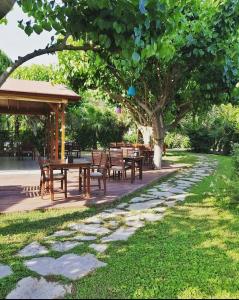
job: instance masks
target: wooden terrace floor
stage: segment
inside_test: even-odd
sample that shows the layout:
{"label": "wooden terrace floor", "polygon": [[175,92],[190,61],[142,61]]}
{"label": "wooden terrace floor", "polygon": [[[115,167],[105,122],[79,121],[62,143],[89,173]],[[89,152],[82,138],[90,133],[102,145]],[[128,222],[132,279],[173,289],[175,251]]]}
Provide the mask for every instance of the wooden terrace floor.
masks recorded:
{"label": "wooden terrace floor", "polygon": [[92,204],[101,204],[114,201],[141,188],[162,177],[170,174],[180,169],[182,165],[165,166],[162,170],[144,170],[143,176],[143,180],[136,179],[135,183],[131,185],[129,173],[128,180],[116,180],[110,179],[107,183],[107,195],[104,196],[103,191],[100,191],[95,188],[92,188],[92,194],[90,199],[86,200],[78,193],[78,172],[74,170],[69,170],[68,181],[68,197],[66,201],[62,193],[56,193],[54,202],[50,202],[50,196],[46,195],[43,200],[39,195],[39,186],[40,172],[36,162],[26,159],[23,161],[17,161],[16,159],[4,158],[0,158],[0,213],[15,212],[30,211],[40,209],[65,208],[75,208],[84,206],[88,206]]}

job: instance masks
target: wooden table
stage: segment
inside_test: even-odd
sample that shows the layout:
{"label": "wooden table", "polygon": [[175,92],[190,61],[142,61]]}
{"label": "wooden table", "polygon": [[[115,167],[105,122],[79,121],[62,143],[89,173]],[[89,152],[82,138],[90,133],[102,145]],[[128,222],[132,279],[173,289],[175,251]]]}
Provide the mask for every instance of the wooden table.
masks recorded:
{"label": "wooden table", "polygon": [[131,168],[131,183],[134,183],[136,175],[135,168],[136,170],[136,163],[138,164],[139,172],[139,179],[142,180],[143,178],[143,162],[144,156],[131,156],[129,157],[124,157],[124,161],[125,159],[126,163],[129,162],[131,163],[132,170]]}
{"label": "wooden table", "polygon": [[[84,193],[86,197],[86,198],[90,198],[90,170],[91,162],[86,161],[82,161],[70,163],[68,163],[64,160],[59,160],[55,161],[51,161],[46,165],[49,167],[50,181],[50,188],[51,200],[54,201],[54,185],[53,174],[54,170],[65,169],[79,169],[79,173],[83,172],[82,171],[83,169],[84,173],[84,179],[85,177],[84,184]],[[80,183],[81,177],[79,177],[79,191],[80,189]]]}

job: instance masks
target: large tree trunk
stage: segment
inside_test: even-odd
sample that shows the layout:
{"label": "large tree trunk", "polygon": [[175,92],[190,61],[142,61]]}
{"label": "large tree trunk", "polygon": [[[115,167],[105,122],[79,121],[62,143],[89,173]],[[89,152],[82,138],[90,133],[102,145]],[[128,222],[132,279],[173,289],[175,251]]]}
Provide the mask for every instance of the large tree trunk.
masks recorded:
{"label": "large tree trunk", "polygon": [[1,19],[7,15],[7,14],[12,8],[16,1],[17,0],[1,0],[0,3],[0,19]]}
{"label": "large tree trunk", "polygon": [[161,114],[157,114],[159,115],[155,115],[152,121],[153,129],[154,147],[154,163],[155,169],[161,169],[162,167],[162,160],[163,148],[165,132],[163,118]]}
{"label": "large tree trunk", "polygon": [[153,131],[152,127],[148,126],[145,126],[139,125],[138,128],[142,134],[143,138],[143,141],[145,145],[150,145],[153,132]]}

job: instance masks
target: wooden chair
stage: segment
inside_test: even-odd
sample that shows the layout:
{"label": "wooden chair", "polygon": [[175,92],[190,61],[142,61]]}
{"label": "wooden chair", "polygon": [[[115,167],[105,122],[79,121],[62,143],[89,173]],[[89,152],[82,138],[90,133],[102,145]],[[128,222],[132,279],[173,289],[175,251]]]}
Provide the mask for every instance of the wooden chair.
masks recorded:
{"label": "wooden chair", "polygon": [[97,171],[100,165],[101,165],[102,155],[103,152],[98,150],[92,150],[91,157],[92,155],[92,165],[91,167],[93,172],[96,168]]}
{"label": "wooden chair", "polygon": [[113,177],[117,177],[116,176],[117,173],[120,178],[122,176],[123,179],[126,179],[127,170],[131,169],[131,166],[126,164],[124,160],[123,150],[119,149],[120,150],[110,150],[110,167],[109,176],[112,169],[113,173]]}
{"label": "wooden chair", "polygon": [[97,171],[95,171],[91,172],[90,177],[93,180],[97,179],[98,181],[98,186],[100,190],[101,188],[101,179],[103,182],[104,190],[104,194],[106,194],[106,181],[107,177],[108,163],[109,158],[107,154],[106,153],[102,151],[101,156],[101,160],[99,165]]}
{"label": "wooden chair", "polygon": [[[42,199],[46,192],[49,192],[50,184],[50,178],[49,169],[47,165],[47,163],[50,161],[42,160],[40,156],[38,159],[39,166],[41,171],[40,186],[40,192]],[[61,188],[65,194],[65,198],[67,198],[67,169],[63,169],[62,168],[61,173],[53,174],[53,181],[60,181],[61,183]],[[64,189],[63,187],[64,185]]]}

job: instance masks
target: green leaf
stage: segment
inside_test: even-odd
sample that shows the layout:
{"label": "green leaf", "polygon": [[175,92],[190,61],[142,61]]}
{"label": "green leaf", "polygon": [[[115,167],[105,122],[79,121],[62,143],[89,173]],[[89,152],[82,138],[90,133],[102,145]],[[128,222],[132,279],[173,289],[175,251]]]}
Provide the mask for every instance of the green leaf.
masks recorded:
{"label": "green leaf", "polygon": [[39,34],[43,31],[42,27],[36,24],[33,26],[33,31],[34,29],[35,33]]}

